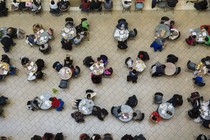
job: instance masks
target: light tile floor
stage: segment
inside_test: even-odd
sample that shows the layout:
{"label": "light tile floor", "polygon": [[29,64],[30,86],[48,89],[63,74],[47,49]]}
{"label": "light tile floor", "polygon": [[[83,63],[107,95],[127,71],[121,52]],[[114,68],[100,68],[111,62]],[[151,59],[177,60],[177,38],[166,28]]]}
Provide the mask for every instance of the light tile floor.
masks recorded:
{"label": "light tile floor", "polygon": [[[209,49],[203,46],[198,45],[194,47],[186,45],[184,40],[188,35],[189,29],[198,27],[202,24],[206,24],[210,23],[209,12],[204,12],[198,13],[195,11],[175,11],[174,15],[171,11],[164,12],[162,11],[149,11],[126,13],[119,11],[113,11],[113,13],[101,14],[96,13],[87,15],[79,12],[73,12],[69,15],[67,13],[59,17],[52,16],[48,12],[44,12],[41,16],[36,16],[26,13],[20,15],[17,13],[11,14],[7,17],[1,18],[0,23],[1,26],[11,26],[23,28],[27,34],[32,33],[32,25],[35,23],[40,23],[46,28],[52,27],[55,32],[55,39],[51,41],[52,51],[49,55],[44,55],[39,51],[37,47],[31,47],[26,44],[24,40],[14,40],[17,44],[8,54],[11,59],[12,64],[16,66],[20,69],[17,76],[7,77],[5,81],[0,83],[0,94],[4,95],[9,97],[11,103],[5,107],[5,114],[6,118],[0,118],[0,135],[12,136],[14,140],[29,140],[34,134],[43,135],[45,131],[55,133],[62,132],[67,136],[66,140],[77,140],[80,133],[87,133],[91,134],[96,133],[102,134],[109,132],[113,134],[115,140],[119,140],[125,133],[134,135],[142,133],[148,140],[192,140],[194,135],[198,135],[199,133],[210,134],[205,130],[188,118],[187,111],[192,106],[186,101],[191,92],[197,91],[201,93],[206,100],[210,99],[209,90],[210,79],[207,75],[205,78],[207,85],[201,88],[195,87],[192,82],[193,74],[186,71],[186,64],[189,59],[197,63],[202,58],[209,55]],[[128,123],[123,123],[117,120],[110,114],[103,122],[94,117],[86,117],[85,123],[79,124],[74,121],[70,114],[73,112],[71,104],[72,99],[84,97],[85,90],[90,88],[99,93],[95,99],[96,105],[106,108],[110,112],[112,105],[120,105],[124,103],[128,97],[134,94],[138,97],[139,103],[136,108],[142,110],[146,115],[145,119],[142,123],[132,121]],[[81,67],[81,75],[76,79],[71,79],[69,88],[64,90],[60,89],[56,96],[65,100],[65,108],[61,113],[54,110],[46,111],[37,111],[33,112],[26,109],[26,102],[36,96],[44,92],[51,91],[53,87],[58,89],[58,84],[60,80],[52,65],[57,60],[62,62],[67,53],[73,56],[75,64]],[[81,18],[87,17],[90,23],[90,41],[84,41],[80,46],[74,47],[72,51],[66,51],[61,49],[60,40],[60,31],[64,24],[64,18],[70,16],[74,19],[75,24],[79,24]],[[177,108],[174,116],[171,120],[163,121],[155,125],[149,121],[149,116],[152,111],[156,110],[157,106],[153,104],[153,94],[158,91],[164,93],[164,102],[176,94],[182,94],[184,101],[183,106]],[[167,47],[161,52],[155,52],[149,47],[154,38],[154,30],[163,15],[176,19],[175,27],[181,31],[181,37],[176,41],[167,41]],[[89,69],[82,65],[82,61],[84,57],[90,55],[95,58],[101,54],[106,54],[109,58],[109,66],[113,67],[114,73],[111,78],[103,78],[102,85],[95,85],[91,82]],[[126,78],[128,71],[124,64],[124,59],[129,56],[135,58],[139,50],[147,51],[150,56],[150,60],[146,62],[147,68],[139,77],[137,84],[127,83]],[[182,70],[181,74],[175,77],[164,77],[152,78],[150,75],[150,69],[151,65],[158,61],[165,62],[166,56],[171,53],[176,54],[179,58],[177,65],[181,66]],[[33,60],[40,58],[45,59],[47,67],[44,71],[47,75],[44,81],[40,80],[36,83],[27,81],[27,77],[20,63],[19,57],[26,56]],[[138,37],[134,40],[129,40],[128,43],[129,48],[125,51],[117,49],[117,43],[113,38],[113,31],[119,18],[126,18],[129,24],[129,29],[137,28],[138,32]],[[3,54],[3,49],[0,49],[0,53]]]}

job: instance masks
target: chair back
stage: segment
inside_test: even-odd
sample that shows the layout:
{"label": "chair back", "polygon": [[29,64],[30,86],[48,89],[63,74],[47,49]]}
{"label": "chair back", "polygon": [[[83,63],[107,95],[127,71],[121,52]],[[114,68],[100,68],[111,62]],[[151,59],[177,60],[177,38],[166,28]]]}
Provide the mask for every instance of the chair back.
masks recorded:
{"label": "chair back", "polygon": [[104,9],[109,10],[111,10],[113,7],[113,1],[111,0],[105,0],[104,3]]}
{"label": "chair back", "polygon": [[60,82],[58,87],[64,89],[68,87],[68,80],[63,80],[63,78]]}
{"label": "chair back", "polygon": [[155,92],[154,99],[154,103],[157,104],[161,104],[163,99],[163,94],[161,92],[157,92],[156,94]]}
{"label": "chair back", "polygon": [[195,71],[196,67],[196,64],[194,63],[189,60],[187,64],[187,68],[190,70],[191,70]]}
{"label": "chair back", "polygon": [[175,71],[174,75],[178,75],[181,71],[181,67],[177,67],[176,69],[176,73]]}

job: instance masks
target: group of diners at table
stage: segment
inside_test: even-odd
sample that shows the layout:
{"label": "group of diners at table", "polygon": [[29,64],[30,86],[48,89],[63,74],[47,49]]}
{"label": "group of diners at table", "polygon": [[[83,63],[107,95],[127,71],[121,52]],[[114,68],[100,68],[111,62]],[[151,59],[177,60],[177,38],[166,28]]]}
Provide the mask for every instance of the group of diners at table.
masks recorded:
{"label": "group of diners at table", "polygon": [[197,92],[192,92],[189,98],[187,98],[188,102],[190,102],[192,106],[192,109],[189,109],[188,112],[188,116],[193,119],[194,119],[194,122],[199,123],[201,123],[203,127],[210,129],[210,100],[206,101],[205,101],[203,96]]}
{"label": "group of diners at table", "polygon": [[78,25],[76,27],[73,19],[74,18],[68,17],[65,20],[65,26],[62,28],[61,33],[62,38],[61,40],[62,48],[66,50],[72,50],[72,46],[73,44],[75,45],[79,45],[84,38],[85,37],[90,33],[88,31],[89,27],[89,23],[87,19],[88,18],[83,18],[81,19],[81,23]]}
{"label": "group of diners at table", "polygon": [[0,40],[3,47],[4,52],[6,53],[10,51],[11,47],[16,45],[16,43],[12,40],[15,39],[23,39],[25,36],[25,31],[19,28],[11,27],[0,27]]}
{"label": "group of diners at table", "polygon": [[156,92],[154,95],[154,103],[157,104],[158,104],[158,108],[153,112],[152,112],[150,116],[150,120],[155,123],[157,123],[161,121],[161,119],[169,120],[170,119],[174,116],[175,112],[175,107],[182,106],[183,102],[182,95],[176,94],[174,94],[172,98],[165,102],[163,102],[163,95],[164,97],[163,93],[159,92]]}
{"label": "group of diners at table", "polygon": [[144,62],[150,59],[148,53],[144,51],[139,51],[139,52],[136,59],[135,63],[133,65],[133,59],[131,57],[127,57],[125,60],[125,64],[127,67],[128,69],[129,67],[129,74],[127,76],[127,81],[129,81],[127,82],[132,81],[132,83],[137,83],[138,75],[143,72],[146,67],[145,63]]}
{"label": "group of diners at table", "polygon": [[59,76],[61,79],[59,84],[58,87],[63,88],[63,89],[68,87],[68,83],[70,78],[72,77],[77,78],[79,76],[80,72],[80,67],[78,66],[74,66],[73,63],[73,57],[71,55],[67,54],[63,64],[62,63],[58,61],[54,62],[53,66],[52,67],[57,71]]}
{"label": "group of diners at table", "polygon": [[29,11],[35,14],[37,14],[41,13],[42,9],[41,0],[14,0],[12,1],[11,10],[14,11]]}
{"label": "group of diners at table", "polygon": [[98,94],[91,89],[87,89],[84,98],[80,99],[73,99],[72,104],[72,108],[78,110],[71,113],[72,118],[74,118],[77,123],[81,123],[86,121],[85,120],[84,117],[90,115],[96,116],[99,120],[103,121],[108,114],[108,112],[105,108],[101,108],[101,107],[95,105],[94,101],[94,97]]}
{"label": "group of diners at table", "polygon": [[169,54],[166,59],[166,63],[164,64],[159,63],[161,62],[156,62],[155,64],[151,66],[151,75],[152,77],[156,77],[164,75],[170,76],[177,75],[181,72],[181,67],[178,67],[175,65],[178,60],[178,57],[173,54]]}
{"label": "group of diners at table", "polygon": [[180,32],[176,29],[174,27],[175,22],[174,20],[169,18],[165,16],[161,18],[160,23],[155,29],[155,39],[150,46],[150,47],[154,48],[155,53],[157,51],[162,51],[163,49],[166,45],[166,41],[167,39],[171,40],[175,40],[179,38],[180,36]]}
{"label": "group of diners at table", "polygon": [[102,9],[102,4],[104,4],[104,9],[107,10],[112,10],[113,6],[113,1],[111,0],[81,0],[81,3],[80,7],[81,11],[85,12],[98,11],[102,11],[103,7]]}
{"label": "group of diners at table", "polygon": [[83,66],[84,65],[90,69],[91,73],[91,79],[94,84],[100,84],[102,82],[102,78],[103,76],[106,77],[110,77],[112,75],[113,71],[112,67],[106,68],[106,67],[108,63],[108,57],[105,55],[103,54],[99,56],[96,61],[94,60],[93,60],[92,56],[88,56],[84,58],[83,62]]}
{"label": "group of diners at table", "polygon": [[69,0],[59,0],[56,2],[55,0],[51,0],[49,5],[50,9],[50,13],[53,15],[59,16],[63,13],[61,12],[67,12],[68,11],[70,7],[70,3]]}
{"label": "group of diners at table", "polygon": [[202,44],[207,45],[205,46],[210,46],[210,25],[202,25],[198,28],[190,29],[189,31],[190,33],[189,37],[185,39],[185,40],[188,45],[195,46],[197,44],[201,45]]}
{"label": "group of diners at table", "polygon": [[6,76],[13,75],[15,75],[17,70],[17,68],[11,64],[10,59],[8,56],[9,55],[4,54],[1,56],[0,67],[0,81],[4,80]]}
{"label": "group of diners at table", "polygon": [[33,32],[33,34],[26,35],[26,40],[25,40],[27,44],[28,44],[32,47],[35,46],[39,46],[39,50],[43,53],[45,54],[49,53],[49,52],[51,49],[51,47],[48,42],[50,42],[48,41],[54,38],[54,32],[52,28],[47,29],[49,30],[44,29],[44,28],[41,24],[35,23],[37,24],[34,24],[32,28]]}
{"label": "group of diners at table", "polygon": [[33,111],[38,110],[48,110],[52,108],[55,108],[57,112],[58,111],[62,111],[64,108],[64,101],[61,99],[51,95],[53,94],[49,92],[45,92],[41,94],[42,95],[37,96],[31,100],[27,101],[27,108]]}
{"label": "group of diners at table", "polygon": [[28,57],[24,57],[24,56],[20,58],[21,64],[23,66],[24,70],[28,76],[27,79],[29,81],[35,81],[37,79],[42,79],[45,74],[45,73],[42,72],[42,71],[45,67],[45,63],[43,59],[37,59],[36,61],[32,60],[31,61]]}
{"label": "group of diners at table", "polygon": [[128,28],[128,24],[126,20],[127,19],[120,18],[122,19],[119,19],[115,29],[114,32],[114,39],[118,41],[118,43],[117,47],[120,49],[126,49],[128,48],[127,44],[127,40],[130,39],[135,38],[137,36],[137,32],[138,33],[136,28],[133,28],[135,29],[129,31]]}
{"label": "group of diners at table", "polygon": [[210,56],[207,56],[203,58],[197,63],[193,62],[190,59],[187,63],[187,68],[191,71],[193,71],[193,74],[196,76],[193,79],[195,85],[200,86],[198,87],[202,87],[206,85],[204,79],[203,81],[203,77],[210,74]]}

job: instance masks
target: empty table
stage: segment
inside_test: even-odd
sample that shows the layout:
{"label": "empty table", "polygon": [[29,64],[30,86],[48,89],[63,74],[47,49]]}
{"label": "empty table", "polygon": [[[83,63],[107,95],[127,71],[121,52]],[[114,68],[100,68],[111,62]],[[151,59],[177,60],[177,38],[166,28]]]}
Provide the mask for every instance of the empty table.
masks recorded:
{"label": "empty table", "polygon": [[79,102],[79,106],[78,107],[79,111],[81,111],[84,115],[88,115],[92,113],[93,107],[95,105],[93,101],[88,99],[83,99]]}
{"label": "empty table", "polygon": [[170,103],[167,102],[165,103],[160,104],[159,108],[158,106],[158,112],[160,116],[164,119],[168,119],[172,118],[175,112],[174,106]]}
{"label": "empty table", "polygon": [[42,94],[39,98],[42,102],[43,103],[39,104],[39,107],[44,110],[50,109],[52,107],[52,103],[49,99],[51,98],[51,95],[49,93],[46,93]]}
{"label": "empty table", "polygon": [[119,120],[124,121],[122,122],[127,122],[131,120],[133,117],[133,110],[130,106],[126,105],[122,105],[120,109],[121,109],[121,112],[119,114]]}
{"label": "empty table", "polygon": [[169,62],[168,62],[164,65],[166,66],[165,69],[165,75],[169,75],[169,76],[174,74],[176,71],[176,67],[173,63]]}
{"label": "empty table", "polygon": [[58,73],[61,79],[66,80],[70,79],[72,75],[72,70],[68,67],[62,67]]}

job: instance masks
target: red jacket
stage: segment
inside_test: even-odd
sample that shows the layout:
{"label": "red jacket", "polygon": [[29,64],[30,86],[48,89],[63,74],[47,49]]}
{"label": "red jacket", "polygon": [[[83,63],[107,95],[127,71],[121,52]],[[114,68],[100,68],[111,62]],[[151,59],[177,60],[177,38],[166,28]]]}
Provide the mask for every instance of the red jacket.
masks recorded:
{"label": "red jacket", "polygon": [[56,108],[59,107],[60,103],[60,101],[55,97],[53,97],[52,103],[52,107]]}
{"label": "red jacket", "polygon": [[85,0],[82,0],[81,4],[81,8],[84,9],[85,9],[85,10],[90,8],[90,3],[91,5],[90,1],[85,2]]}
{"label": "red jacket", "polygon": [[[154,111],[156,112],[152,112],[152,115],[151,113],[150,118],[153,122],[158,123],[161,119],[161,118],[158,112]],[[155,116],[156,118],[156,120],[153,120],[152,117]]]}

